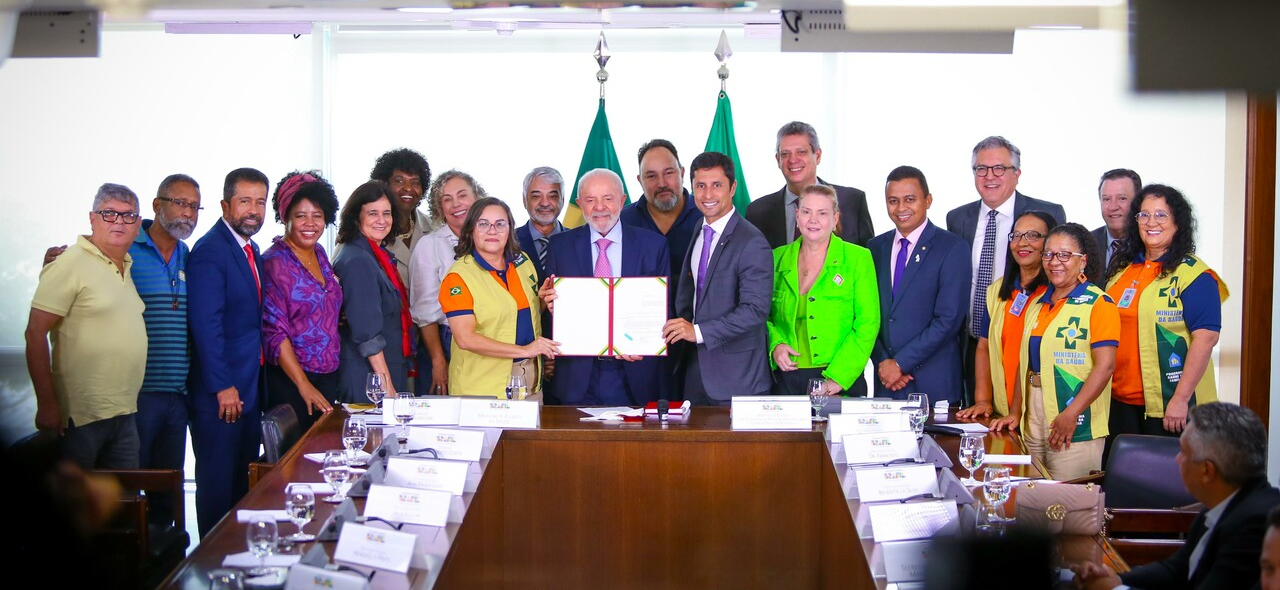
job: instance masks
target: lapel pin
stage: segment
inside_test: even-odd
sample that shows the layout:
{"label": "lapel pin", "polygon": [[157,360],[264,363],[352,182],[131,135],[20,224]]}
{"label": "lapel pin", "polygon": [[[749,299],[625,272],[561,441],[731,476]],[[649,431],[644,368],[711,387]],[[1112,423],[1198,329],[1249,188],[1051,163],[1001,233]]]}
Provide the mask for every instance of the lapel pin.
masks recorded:
{"label": "lapel pin", "polygon": [[837,274],[833,277],[833,281],[837,286],[842,285],[843,281],[843,277],[839,274]]}

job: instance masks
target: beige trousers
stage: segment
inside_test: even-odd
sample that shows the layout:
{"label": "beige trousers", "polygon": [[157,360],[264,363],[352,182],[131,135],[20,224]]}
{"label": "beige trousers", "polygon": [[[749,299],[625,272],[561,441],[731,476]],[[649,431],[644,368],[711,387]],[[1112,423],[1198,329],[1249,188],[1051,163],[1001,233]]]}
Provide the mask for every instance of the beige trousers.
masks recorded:
{"label": "beige trousers", "polygon": [[1065,481],[1089,475],[1091,471],[1101,469],[1105,437],[1083,442],[1071,442],[1069,447],[1054,451],[1049,448],[1049,424],[1045,418],[1043,392],[1041,387],[1031,385],[1029,379],[1027,385],[1029,410],[1027,431],[1023,433],[1023,441],[1029,454],[1040,460],[1048,468],[1052,480]]}

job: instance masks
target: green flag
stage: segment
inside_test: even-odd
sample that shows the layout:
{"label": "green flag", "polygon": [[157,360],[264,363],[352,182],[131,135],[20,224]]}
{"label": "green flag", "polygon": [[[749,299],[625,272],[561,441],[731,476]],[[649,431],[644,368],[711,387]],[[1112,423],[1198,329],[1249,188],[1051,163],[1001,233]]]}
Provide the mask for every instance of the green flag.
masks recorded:
{"label": "green flag", "polygon": [[733,161],[736,171],[736,192],[734,198],[734,206],[738,214],[745,217],[747,205],[751,202],[737,148],[730,100],[726,92],[721,91],[718,98],[716,112],[706,144],[705,151],[713,151],[725,154]]}
{"label": "green flag", "polygon": [[[621,167],[610,132],[605,109],[605,99],[601,98],[596,116],[586,143],[563,223],[567,227],[571,228],[583,225],[584,221],[581,209],[577,204],[578,180],[588,171],[599,168],[609,169],[622,177]],[[625,204],[631,203],[624,180],[623,185]]]}

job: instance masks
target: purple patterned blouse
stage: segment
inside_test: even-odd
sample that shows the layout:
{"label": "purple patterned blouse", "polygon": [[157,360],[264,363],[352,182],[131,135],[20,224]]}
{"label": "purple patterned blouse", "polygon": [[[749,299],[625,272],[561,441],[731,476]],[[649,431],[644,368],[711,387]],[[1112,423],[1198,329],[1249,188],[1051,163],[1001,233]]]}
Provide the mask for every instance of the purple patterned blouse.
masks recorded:
{"label": "purple patterned blouse", "polygon": [[263,284],[262,288],[264,313],[263,331],[267,361],[279,365],[280,344],[287,338],[290,342],[296,357],[305,371],[313,373],[330,373],[338,370],[340,346],[338,323],[343,297],[329,260],[323,248],[317,244],[316,253],[325,282],[322,286],[305,267],[281,237],[275,237],[271,247],[262,254]]}

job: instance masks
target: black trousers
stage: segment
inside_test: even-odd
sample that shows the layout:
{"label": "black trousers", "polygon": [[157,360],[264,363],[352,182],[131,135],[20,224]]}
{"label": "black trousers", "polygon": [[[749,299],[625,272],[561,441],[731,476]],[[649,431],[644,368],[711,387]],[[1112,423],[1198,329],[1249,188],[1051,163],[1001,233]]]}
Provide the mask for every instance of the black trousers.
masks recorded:
{"label": "black trousers", "polygon": [[1134,434],[1179,437],[1181,433],[1173,433],[1164,428],[1162,418],[1145,418],[1145,406],[1128,404],[1113,399],[1111,401],[1108,427],[1109,431],[1104,448],[1103,463],[1105,467],[1114,438],[1122,434]]}

